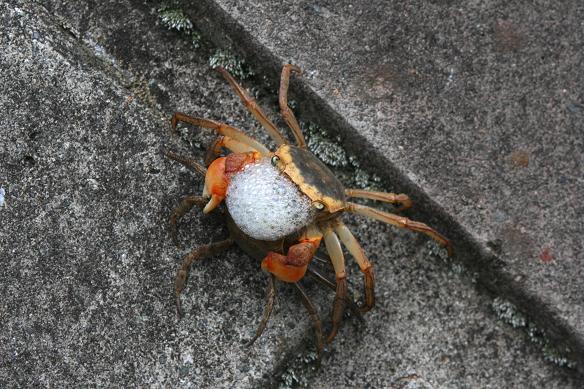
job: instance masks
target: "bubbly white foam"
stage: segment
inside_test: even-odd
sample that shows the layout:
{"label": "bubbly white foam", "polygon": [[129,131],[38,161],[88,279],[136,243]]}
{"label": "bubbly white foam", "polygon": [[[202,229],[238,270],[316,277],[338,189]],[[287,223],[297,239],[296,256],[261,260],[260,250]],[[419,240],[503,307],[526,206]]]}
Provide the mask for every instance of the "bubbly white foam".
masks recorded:
{"label": "bubbly white foam", "polygon": [[233,176],[227,191],[226,202],[228,210],[237,226],[246,234],[255,239],[273,241],[288,235],[309,224],[313,218],[313,213],[310,199],[299,191],[296,185],[271,164],[270,160],[266,158],[248,166],[242,171]]}

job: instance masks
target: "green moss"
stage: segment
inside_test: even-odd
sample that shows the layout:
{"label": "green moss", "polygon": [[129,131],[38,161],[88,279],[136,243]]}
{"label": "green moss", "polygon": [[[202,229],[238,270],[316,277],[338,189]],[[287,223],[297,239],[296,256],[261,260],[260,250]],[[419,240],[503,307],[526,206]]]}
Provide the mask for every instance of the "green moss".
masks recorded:
{"label": "green moss", "polygon": [[201,47],[202,38],[200,34],[196,31],[191,31],[190,36],[191,43],[194,48],[196,49]]}
{"label": "green moss", "polygon": [[335,137],[329,136],[327,132],[313,123],[309,123],[308,125],[305,125],[303,131],[307,139],[307,145],[311,152],[315,155],[323,162],[332,167],[345,167],[349,166],[349,159],[345,151],[340,144],[341,140],[339,136]]}
{"label": "green moss", "polygon": [[308,388],[310,380],[318,369],[318,359],[316,353],[312,352],[308,352],[306,353],[297,355],[289,366],[290,366],[280,377],[280,383],[278,387],[280,389],[303,388]]}
{"label": "green moss", "polygon": [[319,159],[329,166],[345,186],[348,187],[372,190],[382,190],[383,184],[381,179],[378,175],[370,173],[361,167],[356,156],[348,153],[342,146],[342,140],[340,136],[330,135],[326,130],[311,122],[307,123],[301,123],[302,130],[307,142],[308,147],[312,153],[316,155]]}
{"label": "green moss", "polygon": [[158,11],[161,22],[163,26],[170,30],[174,30],[180,33],[190,40],[194,48],[200,48],[202,40],[200,33],[196,31],[190,18],[179,8],[173,5],[166,4],[160,7]]}
{"label": "green moss", "polygon": [[244,61],[236,57],[233,53],[228,50],[224,49],[217,49],[213,55],[209,59],[209,64],[211,68],[223,67],[232,75],[240,80],[244,80],[254,75],[254,73]]}
{"label": "green moss", "polygon": [[515,328],[527,326],[527,320],[525,316],[517,309],[515,305],[498,297],[491,304],[492,307],[499,319],[512,326]]}
{"label": "green moss", "polygon": [[171,30],[175,30],[181,32],[188,32],[192,31],[193,27],[193,23],[188,17],[182,10],[171,5],[162,5],[158,10],[159,16],[162,23],[165,27]]}
{"label": "green moss", "polygon": [[501,320],[515,328],[522,328],[527,334],[529,339],[541,349],[544,359],[561,367],[575,368],[576,363],[566,358],[560,350],[554,346],[546,335],[544,331],[539,328],[533,323],[510,302],[497,297],[491,305],[496,314]]}

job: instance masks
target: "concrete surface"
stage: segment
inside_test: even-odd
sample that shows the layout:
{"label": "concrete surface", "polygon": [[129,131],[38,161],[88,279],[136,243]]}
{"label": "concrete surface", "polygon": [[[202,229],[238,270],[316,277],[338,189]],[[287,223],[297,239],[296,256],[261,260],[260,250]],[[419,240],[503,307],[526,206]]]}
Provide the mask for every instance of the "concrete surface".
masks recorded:
{"label": "concrete surface", "polygon": [[[133,88],[134,81],[108,63],[125,60],[108,54],[99,41],[91,45],[70,34],[71,25],[43,8],[26,1],[1,5],[2,35],[0,97],[0,184],[5,190],[5,205],[0,210],[0,256],[2,263],[0,278],[0,387],[209,387],[234,381],[247,388],[277,367],[304,335],[308,322],[299,300],[284,290],[267,335],[249,349],[243,345],[253,334],[263,308],[265,277],[258,269],[259,265],[236,250],[196,265],[183,300],[186,316],[177,323],[173,301],[173,278],[182,257],[193,246],[227,236],[219,221],[195,216],[183,224],[181,237],[186,247],[180,251],[170,241],[166,220],[183,195],[201,190],[201,180],[161,157],[160,146],[175,139],[169,135],[168,116],[154,109]],[[182,58],[188,64],[189,80],[194,90],[215,90],[218,82],[195,52]],[[128,4],[115,3],[118,14],[104,14],[127,23],[139,20],[145,32],[149,21],[134,17]],[[232,97],[225,98],[226,108],[215,103],[219,93],[207,99],[196,91],[203,109],[218,114],[236,103]],[[171,68],[180,74],[180,63]],[[197,77],[196,68],[207,76]]]}
{"label": "concrete surface", "polygon": [[203,31],[213,31],[213,38],[222,44],[230,44],[244,54],[267,74],[276,74],[282,63],[293,62],[305,70],[305,76],[292,87],[299,93],[299,116],[316,121],[331,132],[343,135],[346,145],[356,153],[368,150],[369,165],[378,167],[394,184],[392,188],[412,193],[423,211],[412,216],[436,214],[443,231],[455,241],[458,257],[492,293],[514,302],[561,344],[564,352],[584,367],[584,292],[583,283],[584,183],[583,170],[584,60],[582,52],[584,5],[581,1],[523,3],[519,1],[469,2],[452,1],[368,2],[338,1],[269,1],[209,0],[184,3]]}
{"label": "concrete surface", "polygon": [[[344,386],[402,387],[406,384],[444,387],[520,385],[524,386],[579,387],[573,371],[545,362],[543,354],[520,332],[501,322],[490,308],[492,299],[473,283],[474,276],[438,254],[435,246],[421,237],[372,222],[347,219],[377,266],[379,307],[361,321],[349,319],[318,370],[312,362],[312,338],[303,308],[295,296],[283,288],[268,331],[251,350],[242,346],[255,329],[263,305],[265,279],[257,264],[236,249],[196,265],[183,299],[186,317],[176,322],[171,285],[180,259],[193,246],[222,238],[225,233],[219,220],[194,213],[181,224],[182,250],[172,245],[166,229],[167,217],[182,195],[200,191],[201,180],[160,156],[159,147],[164,144],[202,159],[204,144],[211,139],[194,129],[183,130],[178,138],[168,131],[168,116],[177,109],[223,120],[258,134],[259,130],[221,79],[206,64],[215,47],[194,48],[188,38],[161,27],[156,3],[107,2],[77,4],[55,1],[40,7],[35,2],[21,1],[0,5],[3,30],[0,57],[0,184],[5,202],[0,207],[0,257],[4,270],[0,276],[0,387],[170,387]],[[328,315],[332,295],[308,283],[324,318]],[[359,272],[351,265],[352,288],[360,291],[361,282]],[[261,75],[245,85],[253,89],[265,90]],[[273,118],[274,99],[267,96],[261,101]]]}
{"label": "concrete surface", "polygon": [[[579,387],[578,378],[569,377],[564,370],[542,362],[538,347],[504,322],[494,320],[490,298],[477,292],[472,277],[461,271],[460,267],[433,254],[431,244],[416,245],[414,240],[400,236],[400,240],[411,241],[410,249],[403,251],[401,242],[396,242],[390,247],[373,239],[368,240],[367,251],[375,254],[379,301],[375,309],[365,317],[365,327],[345,328],[338,342],[332,344],[331,357],[321,372],[308,381],[308,387],[323,388],[353,387],[358,388],[523,388],[531,387],[552,388]],[[365,230],[356,223],[351,228],[362,236],[371,234],[384,235],[384,228]]]}

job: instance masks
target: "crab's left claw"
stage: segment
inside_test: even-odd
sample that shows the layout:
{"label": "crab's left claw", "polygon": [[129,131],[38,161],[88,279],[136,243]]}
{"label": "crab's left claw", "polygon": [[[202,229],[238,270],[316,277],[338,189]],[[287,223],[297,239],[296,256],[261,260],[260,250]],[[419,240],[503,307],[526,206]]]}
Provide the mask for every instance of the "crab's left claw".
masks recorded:
{"label": "crab's left claw", "polygon": [[206,213],[210,213],[213,210],[218,206],[220,205],[224,198],[221,196],[216,195],[212,195],[210,200],[209,201],[205,206],[203,209],[203,213],[208,214]]}
{"label": "crab's left claw", "polygon": [[205,183],[203,193],[204,197],[211,197],[209,201],[202,211],[207,214],[220,205],[225,198],[228,186],[232,175],[237,172],[242,170],[245,166],[258,160],[262,156],[257,152],[247,152],[245,153],[238,153],[230,154],[226,157],[217,158],[209,166],[205,178]]}
{"label": "crab's left claw", "polygon": [[262,269],[276,276],[279,280],[290,283],[295,283],[304,277],[305,273],[310,262],[314,256],[320,244],[322,238],[322,234],[315,225],[310,225],[301,237],[300,242],[290,247],[286,255],[284,255],[270,251],[264,259],[261,264]]}

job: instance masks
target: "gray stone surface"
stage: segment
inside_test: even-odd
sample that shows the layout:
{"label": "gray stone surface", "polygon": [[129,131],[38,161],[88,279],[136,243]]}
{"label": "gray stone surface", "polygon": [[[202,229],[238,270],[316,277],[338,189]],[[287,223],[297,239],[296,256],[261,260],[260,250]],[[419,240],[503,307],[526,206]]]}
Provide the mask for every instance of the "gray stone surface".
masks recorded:
{"label": "gray stone surface", "polygon": [[[375,253],[378,300],[376,308],[365,316],[365,325],[345,328],[338,341],[332,345],[331,356],[320,374],[308,380],[308,387],[325,388],[355,387],[360,388],[516,388],[539,387],[552,388],[579,387],[578,380],[550,364],[543,363],[537,346],[508,325],[494,320],[489,298],[477,292],[471,276],[461,271],[461,267],[433,255],[431,245],[416,245],[414,240],[400,236],[400,240],[389,246],[374,239],[367,240],[367,252]],[[372,234],[383,237],[385,228],[363,228],[356,224],[350,227],[364,236]],[[404,242],[409,248],[404,250]]]}
{"label": "gray stone surface", "polygon": [[556,340],[562,342],[564,351],[584,366],[584,335],[583,240],[584,226],[583,127],[584,111],[583,78],[584,4],[580,1],[524,3],[520,1],[472,2],[446,1],[387,2],[319,1],[259,1],[220,0],[196,2],[188,5],[203,31],[225,31],[212,34],[218,42],[229,42],[272,73],[284,62],[292,62],[305,69],[305,75],[295,86],[300,89],[300,116],[318,121],[324,128],[344,135],[347,145],[357,151],[367,150],[371,165],[382,167],[397,189],[413,193],[424,212],[439,215],[441,229],[454,240],[459,259],[478,274],[481,283],[527,311]]}
{"label": "gray stone surface", "polygon": [[[545,362],[541,353],[526,340],[526,336],[499,321],[489,308],[491,300],[458,265],[437,255],[435,246],[422,237],[372,222],[347,218],[376,264],[380,306],[360,322],[354,319],[346,323],[319,371],[312,364],[296,363],[293,357],[300,352],[301,360],[310,360],[311,334],[300,301],[280,287],[280,298],[267,333],[251,350],[242,345],[254,330],[264,301],[264,277],[257,264],[237,249],[196,265],[184,297],[185,319],[176,322],[171,285],[180,259],[190,247],[226,236],[219,220],[194,213],[182,223],[181,238],[186,247],[179,250],[170,243],[165,220],[181,195],[201,191],[201,180],[160,156],[159,148],[163,143],[201,159],[206,138],[194,130],[184,131],[179,139],[168,131],[168,116],[177,109],[227,121],[259,135],[259,130],[223,82],[206,64],[211,47],[194,50],[189,41],[160,27],[155,5],[120,1],[76,4],[56,1],[37,7],[34,2],[20,1],[1,5],[2,31],[0,58],[0,183],[6,201],[0,207],[0,297],[0,387],[137,387],[256,387],[289,382],[292,375],[313,386],[398,386],[410,379],[421,385],[504,387],[509,383],[525,386],[578,387],[572,372]],[[323,316],[328,314],[332,296],[308,283],[309,292],[317,298]],[[350,267],[353,289],[360,290],[360,276],[353,263]],[[274,99],[265,97],[262,105],[273,107]],[[248,86],[263,88],[258,77]]]}
{"label": "gray stone surface", "polygon": [[[201,190],[201,180],[161,157],[159,147],[175,138],[169,135],[168,114],[161,113],[148,99],[148,91],[115,66],[125,59],[108,54],[101,36],[83,33],[84,41],[66,31],[79,32],[67,19],[57,17],[58,12],[24,2],[1,4],[2,39],[0,57],[0,185],[5,191],[5,204],[0,209],[0,313],[0,387],[210,387],[237,382],[239,387],[249,387],[278,366],[303,338],[308,324],[300,301],[283,291],[267,336],[250,349],[243,346],[254,332],[263,308],[265,277],[258,269],[259,265],[235,249],[196,266],[183,299],[186,316],[177,323],[173,300],[173,279],[180,260],[190,247],[227,236],[219,220],[196,216],[184,222],[181,237],[186,247],[180,251],[170,242],[166,220],[181,196]],[[158,68],[190,74],[176,84],[189,80],[199,111],[230,115],[236,102],[227,89],[217,92],[219,82],[196,52],[187,54],[180,63]],[[139,22],[143,33],[158,17],[135,11],[127,4],[112,1],[103,17],[115,17],[123,25]],[[168,52],[156,51],[170,58],[172,41],[181,50],[181,46],[169,32]],[[104,23],[104,31],[113,26],[97,19],[87,23]],[[212,98],[198,91],[217,91]],[[223,93],[225,106],[216,102]],[[158,49],[166,44],[154,41]]]}

